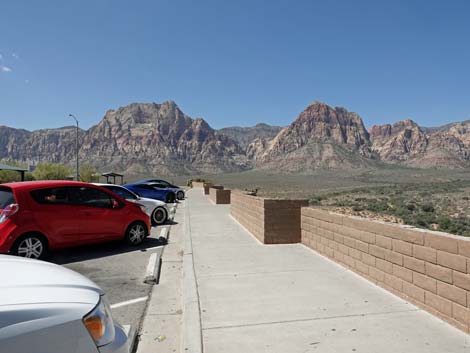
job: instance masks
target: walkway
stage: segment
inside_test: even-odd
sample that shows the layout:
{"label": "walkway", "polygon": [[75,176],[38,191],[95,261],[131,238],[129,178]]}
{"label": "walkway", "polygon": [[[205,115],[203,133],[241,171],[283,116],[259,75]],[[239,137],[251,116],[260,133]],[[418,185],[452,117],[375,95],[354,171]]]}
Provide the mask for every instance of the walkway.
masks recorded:
{"label": "walkway", "polygon": [[230,206],[214,205],[203,194],[202,189],[191,189],[186,204],[186,229],[192,242],[192,249],[201,315],[203,353],[248,353],[252,352],[303,353],[309,352],[414,353],[470,352],[470,337],[438,319],[319,255],[300,244],[288,245],[262,245],[238,224],[229,214]]}

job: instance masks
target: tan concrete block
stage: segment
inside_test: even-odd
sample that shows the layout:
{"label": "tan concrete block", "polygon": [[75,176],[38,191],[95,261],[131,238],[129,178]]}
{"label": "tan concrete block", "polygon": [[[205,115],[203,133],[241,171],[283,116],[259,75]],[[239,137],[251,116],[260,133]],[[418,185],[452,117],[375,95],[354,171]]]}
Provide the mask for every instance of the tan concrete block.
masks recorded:
{"label": "tan concrete block", "polygon": [[452,317],[452,302],[439,296],[427,291],[425,293],[425,304],[426,304],[443,314],[449,317]]}
{"label": "tan concrete block", "polygon": [[438,281],[437,284],[437,294],[445,298],[464,306],[467,306],[467,291],[458,287],[451,285]]}
{"label": "tan concrete block", "polygon": [[468,291],[470,291],[470,274],[465,274],[458,271],[453,271],[453,284]]}
{"label": "tan concrete block", "polygon": [[386,273],[391,274],[393,273],[393,264],[387,261],[377,258],[376,259],[376,268]]}
{"label": "tan concrete block", "polygon": [[392,242],[392,247],[393,251],[409,256],[412,256],[412,244],[410,243],[399,240],[393,239]]}
{"label": "tan concrete block", "polygon": [[344,237],[344,245],[345,245],[351,248],[355,248],[355,246],[356,240],[352,238],[345,236]]}
{"label": "tan concrete block", "polygon": [[373,233],[368,232],[364,231],[361,231],[359,235],[360,236],[359,240],[360,240],[363,242],[371,244],[375,244],[375,234]]}
{"label": "tan concrete block", "polygon": [[385,258],[385,251],[387,251],[387,250],[381,247],[374,245],[369,245],[369,254],[370,254],[378,258],[383,259]]}
{"label": "tan concrete block", "polygon": [[458,242],[458,248],[459,252],[458,253],[463,256],[465,256],[468,258],[470,258],[470,238],[466,237],[468,238],[459,239]]}
{"label": "tan concrete block", "polygon": [[361,260],[361,252],[359,250],[352,248],[350,248],[349,251],[349,256],[350,256],[357,260]]}
{"label": "tan concrete block", "polygon": [[453,254],[438,250],[437,253],[437,264],[454,269],[455,270],[465,273],[467,269],[467,258],[463,256]]}
{"label": "tan concrete block", "polygon": [[389,249],[389,250],[392,249],[392,239],[388,237],[382,236],[377,234],[375,244],[380,247],[382,248]]}
{"label": "tan concrete block", "polygon": [[354,268],[354,266],[356,261],[351,256],[345,255],[344,255],[344,263],[353,268]]}
{"label": "tan concrete block", "polygon": [[404,256],[404,267],[410,269],[414,271],[419,272],[424,274],[425,272],[425,261],[414,258],[415,257]]}
{"label": "tan concrete block", "polygon": [[398,253],[391,250],[385,250],[385,260],[386,260],[393,263],[398,265],[403,266],[403,255]]}
{"label": "tan concrete block", "polygon": [[426,270],[426,275],[427,275],[436,279],[447,283],[452,284],[452,270],[438,265],[435,265],[428,263],[425,264]]}
{"label": "tan concrete block", "polygon": [[354,247],[358,250],[364,252],[368,253],[369,249],[369,244],[365,242],[359,241],[361,240],[356,240],[355,243]]}
{"label": "tan concrete block", "polygon": [[403,280],[399,278],[394,276],[387,273],[385,273],[384,278],[384,283],[388,285],[394,289],[401,292],[403,291]]}
{"label": "tan concrete block", "polygon": [[419,273],[414,272],[413,275],[413,283],[419,287],[424,289],[433,293],[437,293],[437,280],[421,274]]}
{"label": "tan concrete block", "polygon": [[355,261],[355,265],[354,268],[360,272],[367,275],[369,274],[369,266],[360,261]]}
{"label": "tan concrete block", "polygon": [[375,257],[363,252],[361,254],[361,261],[368,265],[372,266],[376,266],[375,265],[376,258]]}
{"label": "tan concrete block", "polygon": [[407,282],[403,282],[403,292],[408,296],[420,302],[424,303],[425,299],[425,290],[419,287]]}
{"label": "tan concrete block", "polygon": [[326,222],[332,223],[343,224],[343,220],[344,216],[343,215],[331,213],[326,211],[314,208],[308,207],[303,207],[302,210],[303,214],[304,214],[309,217],[317,218]]}
{"label": "tan concrete block", "polygon": [[382,271],[378,270],[378,269],[371,266],[369,268],[369,274],[371,277],[379,282],[384,282],[385,273]]}
{"label": "tan concrete block", "polygon": [[344,244],[344,236],[337,233],[334,233],[334,241],[335,241],[342,244],[343,242]]}
{"label": "tan concrete block", "polygon": [[452,306],[452,317],[461,323],[465,325],[470,325],[470,309],[468,308],[455,303],[453,303]]}
{"label": "tan concrete block", "polygon": [[337,247],[338,251],[339,251],[344,254],[347,255],[349,255],[349,247],[346,246],[342,244],[338,244]]}
{"label": "tan concrete block", "polygon": [[429,262],[436,264],[437,262],[437,251],[434,249],[425,246],[413,245],[413,257]]}
{"label": "tan concrete block", "polygon": [[434,233],[426,233],[425,238],[425,246],[433,248],[437,250],[441,250],[449,253],[458,254],[459,250],[458,249],[458,243],[457,239],[452,237]]}
{"label": "tan concrete block", "polygon": [[393,275],[402,279],[408,282],[412,283],[413,281],[413,271],[410,270],[400,266],[393,264]]}

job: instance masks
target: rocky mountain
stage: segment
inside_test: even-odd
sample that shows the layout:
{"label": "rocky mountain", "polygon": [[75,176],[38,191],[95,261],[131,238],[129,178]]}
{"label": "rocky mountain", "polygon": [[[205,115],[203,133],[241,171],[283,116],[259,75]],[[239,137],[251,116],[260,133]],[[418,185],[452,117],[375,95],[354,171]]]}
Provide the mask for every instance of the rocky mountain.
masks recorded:
{"label": "rocky mountain", "polygon": [[438,128],[432,128],[423,129],[411,120],[403,120],[392,125],[388,124],[380,126],[373,126],[370,130],[370,135],[372,142],[372,148],[380,157],[383,161],[395,163],[400,163],[411,166],[425,168],[431,167],[444,168],[461,168],[470,167],[470,121],[459,123],[454,123]]}
{"label": "rocky mountain", "polygon": [[306,172],[321,168],[353,168],[367,165],[375,158],[370,147],[369,134],[364,125],[361,118],[355,113],[349,112],[343,108],[333,108],[321,102],[315,102],[307,107],[290,126],[283,129],[275,138],[270,141],[257,140],[249,146],[252,152],[257,167],[287,171]]}
{"label": "rocky mountain", "polygon": [[[348,169],[375,166],[381,162],[420,167],[470,168],[470,121],[449,124],[438,128],[422,128],[410,119],[395,123],[372,127],[368,132],[358,114],[339,107],[334,108],[318,101],[310,105],[288,126],[284,128],[262,124],[247,128],[237,127],[214,130],[202,119],[194,119],[184,114],[173,101],[161,103],[136,103],[114,110],[109,110],[98,124],[87,130],[79,130],[81,163],[90,163],[103,172],[113,170],[130,175],[180,175],[237,172],[254,168],[285,172],[307,173],[320,168]],[[0,126],[0,159],[11,159],[30,165],[45,161],[70,164],[74,164],[76,129],[72,126],[56,129],[47,129],[32,131]]]}
{"label": "rocky mountain", "polygon": [[275,137],[283,128],[278,126],[273,126],[263,123],[259,123],[252,127],[238,127],[236,126],[223,128],[217,131],[220,133],[230,137],[234,140],[238,142],[241,147],[245,149],[256,139],[269,140]]}
{"label": "rocky mountain", "polygon": [[[249,165],[243,151],[235,141],[215,131],[202,119],[193,119],[184,114],[173,101],[161,103],[136,103],[114,110],[109,110],[98,125],[80,133],[80,160],[84,163],[89,163],[104,171],[115,170],[132,174],[157,173],[161,175],[232,172],[246,169]],[[0,158],[9,158],[32,164],[45,160],[66,163],[74,160],[75,144],[75,130],[69,127],[61,129],[39,130],[31,132],[13,129],[0,134]]]}

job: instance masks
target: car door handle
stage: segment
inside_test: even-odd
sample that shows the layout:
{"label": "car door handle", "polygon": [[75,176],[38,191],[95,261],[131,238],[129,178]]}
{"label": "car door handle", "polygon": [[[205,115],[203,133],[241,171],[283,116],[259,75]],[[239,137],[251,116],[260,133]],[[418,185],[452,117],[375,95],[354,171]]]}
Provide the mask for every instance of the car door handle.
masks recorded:
{"label": "car door handle", "polygon": [[89,211],[82,211],[82,214],[86,216],[92,216],[92,213]]}

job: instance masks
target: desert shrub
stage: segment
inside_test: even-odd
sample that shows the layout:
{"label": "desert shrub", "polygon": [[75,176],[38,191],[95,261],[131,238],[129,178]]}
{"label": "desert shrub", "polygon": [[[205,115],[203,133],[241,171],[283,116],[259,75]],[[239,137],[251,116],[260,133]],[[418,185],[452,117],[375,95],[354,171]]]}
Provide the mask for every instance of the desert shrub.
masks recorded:
{"label": "desert shrub", "polygon": [[428,213],[436,211],[435,210],[434,206],[432,204],[428,203],[421,205],[422,212],[423,211]]}

